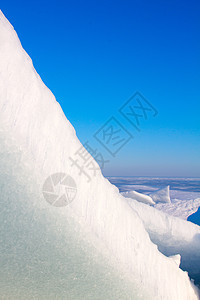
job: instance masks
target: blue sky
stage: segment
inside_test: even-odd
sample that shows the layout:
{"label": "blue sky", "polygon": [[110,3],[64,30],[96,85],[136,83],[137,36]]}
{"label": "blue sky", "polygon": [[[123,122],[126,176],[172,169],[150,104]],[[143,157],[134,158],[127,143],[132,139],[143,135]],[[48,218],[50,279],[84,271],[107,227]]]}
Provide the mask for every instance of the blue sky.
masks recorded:
{"label": "blue sky", "polygon": [[[105,175],[150,176],[200,176],[200,20],[200,1],[126,1],[37,1],[9,1],[1,0],[1,8],[16,30],[25,49],[32,58],[34,66],[44,82],[52,91],[61,105],[67,117],[73,125],[81,142],[89,141],[90,146],[94,148],[108,160],[103,171]],[[134,136],[114,157],[94,138],[94,134],[112,115],[130,133]],[[119,109],[137,90],[157,109],[158,113],[157,117],[148,116],[147,120],[141,119],[140,133],[120,114]]]}

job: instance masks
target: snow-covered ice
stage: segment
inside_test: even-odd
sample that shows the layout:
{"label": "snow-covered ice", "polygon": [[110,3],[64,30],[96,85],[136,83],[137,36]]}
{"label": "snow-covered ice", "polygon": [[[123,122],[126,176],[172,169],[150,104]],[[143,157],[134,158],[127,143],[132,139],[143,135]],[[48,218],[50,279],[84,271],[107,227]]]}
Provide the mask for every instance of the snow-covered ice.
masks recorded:
{"label": "snow-covered ice", "polygon": [[[120,194],[117,188],[102,176],[100,169],[90,182],[73,167],[69,159],[81,146],[74,129],[65,116],[50,90],[45,86],[34,68],[30,58],[23,49],[13,28],[1,12],[0,15],[0,150],[1,230],[0,244],[1,284],[0,291],[2,299],[141,299],[161,299],[178,300],[199,299],[198,290],[190,280],[187,273],[180,269],[177,263],[178,258],[166,257],[180,254],[186,270],[198,274],[200,229],[193,224],[167,215],[154,208],[131,199],[131,203]],[[48,176],[58,172],[63,172],[70,175],[76,182],[77,194],[73,202],[66,207],[58,208],[50,205],[42,196],[42,186]]]}

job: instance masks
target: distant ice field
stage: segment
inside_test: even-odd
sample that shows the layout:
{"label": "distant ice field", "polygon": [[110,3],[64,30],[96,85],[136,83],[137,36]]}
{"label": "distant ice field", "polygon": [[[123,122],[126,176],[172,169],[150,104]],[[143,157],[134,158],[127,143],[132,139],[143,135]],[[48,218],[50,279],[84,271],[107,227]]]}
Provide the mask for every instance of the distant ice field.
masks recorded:
{"label": "distant ice field", "polygon": [[[113,184],[118,187],[120,192],[135,191],[141,193],[148,194],[152,192],[170,185],[170,193],[171,203],[157,203],[154,207],[167,213],[174,216],[179,217],[183,219],[187,219],[188,217],[196,212],[200,206],[200,178],[173,178],[145,177],[108,177],[108,180]],[[189,220],[197,224],[199,219],[190,217]]]}
{"label": "distant ice field", "polygon": [[185,192],[194,193],[193,195],[199,197],[200,195],[200,178],[173,178],[145,177],[109,177],[111,176],[107,177],[111,183],[115,185],[119,188],[120,192],[128,191],[134,189],[134,188],[139,192],[150,192],[153,190],[159,189],[168,185],[170,185],[170,188],[171,192],[176,192],[176,194],[179,192]]}

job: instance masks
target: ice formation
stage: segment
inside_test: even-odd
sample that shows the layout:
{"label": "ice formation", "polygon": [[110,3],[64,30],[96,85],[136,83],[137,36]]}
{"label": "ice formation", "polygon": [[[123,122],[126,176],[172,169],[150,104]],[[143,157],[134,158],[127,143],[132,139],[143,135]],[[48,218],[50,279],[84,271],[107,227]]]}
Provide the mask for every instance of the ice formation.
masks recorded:
{"label": "ice formation", "polygon": [[123,192],[121,193],[124,197],[129,198],[131,198],[139,202],[142,202],[146,204],[152,205],[156,204],[155,203],[150,196],[140,193],[139,193],[135,191],[126,191],[128,192]]}
{"label": "ice formation", "polygon": [[[100,171],[88,182],[87,178],[72,166],[70,159],[81,145],[76,136],[74,129],[65,116],[50,90],[45,86],[34,68],[31,60],[22,47],[15,31],[1,12],[0,15],[0,141],[1,235],[0,240],[1,260],[0,291],[2,299],[144,299],[193,300],[199,298],[197,289],[190,280],[187,273],[181,270],[172,258],[167,257],[162,253],[169,252],[167,255],[181,254],[181,258],[190,259],[194,263],[198,255],[196,254],[200,233],[199,227],[170,218],[151,207],[133,200],[131,206],[118,190],[103,177]],[[60,172],[70,175],[76,181],[77,191],[75,199],[68,206],[59,208],[51,205],[42,197],[42,186],[48,176]],[[154,241],[162,248],[160,253]],[[187,249],[181,253],[181,245]]]}
{"label": "ice formation", "polygon": [[170,202],[169,186],[166,187],[161,189],[160,189],[157,191],[155,191],[149,194],[149,195],[153,200],[155,202],[159,202],[170,203],[171,201]]}
{"label": "ice formation", "polygon": [[143,221],[145,227],[152,241],[157,245],[159,250],[163,253],[168,256],[172,256],[180,253],[181,259],[181,265],[180,265],[183,270],[187,270],[189,274],[195,281],[198,285],[200,282],[200,227],[192,223],[179,218],[174,217],[147,205],[138,202],[131,199],[128,199],[129,203],[133,210],[137,212],[139,216]]}

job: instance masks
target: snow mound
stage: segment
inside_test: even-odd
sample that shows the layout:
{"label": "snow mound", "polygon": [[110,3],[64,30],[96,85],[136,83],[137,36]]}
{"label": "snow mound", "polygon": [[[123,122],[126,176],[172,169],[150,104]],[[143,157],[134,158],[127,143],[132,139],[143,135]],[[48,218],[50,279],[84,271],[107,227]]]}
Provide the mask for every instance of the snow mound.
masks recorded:
{"label": "snow mound", "polygon": [[[50,90],[45,86],[34,68],[31,60],[23,49],[13,28],[0,11],[0,176],[1,197],[0,210],[1,295],[2,299],[99,299],[175,299],[179,300],[198,299],[198,291],[190,280],[187,273],[182,271],[174,262],[159,251],[153,240],[166,249],[177,248],[176,238],[184,244],[193,246],[188,253],[196,259],[193,242],[194,232],[199,236],[199,231],[196,227],[184,225],[185,235],[181,234],[183,229],[178,227],[183,224],[174,220],[174,226],[170,226],[170,219],[165,227],[166,215],[157,214],[156,209],[133,200],[134,210],[116,188],[103,177],[97,164],[92,161],[98,171],[90,181],[73,166],[70,159],[82,145],[77,138],[74,129],[65,116]],[[58,172],[70,175],[76,183],[77,191],[75,199],[67,206],[58,208],[45,201],[42,194],[42,186],[48,177]],[[165,241],[162,241],[162,232],[166,228],[167,235],[163,234]]]}
{"label": "snow mound", "polygon": [[157,191],[150,193],[149,195],[153,200],[153,201],[157,203],[158,202],[170,203],[171,202],[170,198],[169,187],[168,185],[167,187],[160,189]]}
{"label": "snow mound", "polygon": [[140,193],[139,193],[135,191],[126,191],[128,192],[123,192],[121,193],[124,197],[129,198],[131,198],[138,201],[138,202],[142,202],[146,204],[152,205],[156,204],[155,203],[150,196]]}

